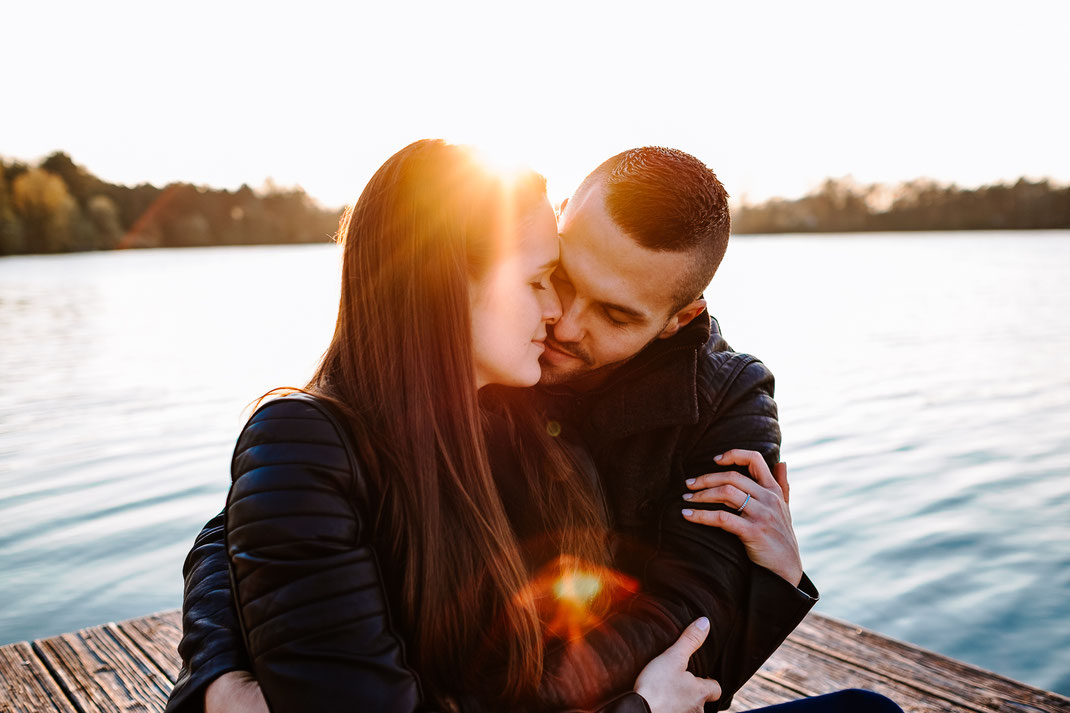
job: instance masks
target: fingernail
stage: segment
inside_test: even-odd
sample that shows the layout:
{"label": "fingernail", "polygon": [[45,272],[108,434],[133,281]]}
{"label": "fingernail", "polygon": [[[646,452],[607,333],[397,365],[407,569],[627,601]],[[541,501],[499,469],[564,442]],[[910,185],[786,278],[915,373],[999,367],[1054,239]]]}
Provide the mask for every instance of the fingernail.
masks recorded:
{"label": "fingernail", "polygon": [[701,630],[707,630],[710,625],[709,619],[704,616],[699,618],[696,622],[697,627]]}
{"label": "fingernail", "polygon": [[693,515],[693,510],[689,509],[682,509],[682,514],[686,517]]}
{"label": "fingernail", "polygon": [[689,485],[693,485],[696,481],[696,479],[694,478],[690,478],[686,480],[686,484]]}
{"label": "fingernail", "polygon": [[693,493],[684,493],[682,497],[686,500],[691,500],[693,496]]}
{"label": "fingernail", "polygon": [[715,461],[719,461],[723,458],[723,454],[713,457]]}

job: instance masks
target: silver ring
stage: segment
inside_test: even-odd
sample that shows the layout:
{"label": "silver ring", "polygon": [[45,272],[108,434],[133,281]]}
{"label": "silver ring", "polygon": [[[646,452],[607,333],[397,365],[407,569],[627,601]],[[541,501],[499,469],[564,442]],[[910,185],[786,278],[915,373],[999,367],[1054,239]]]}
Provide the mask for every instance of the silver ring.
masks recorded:
{"label": "silver ring", "polygon": [[748,493],[746,498],[741,506],[736,510],[736,514],[741,514],[747,506],[752,496]]}

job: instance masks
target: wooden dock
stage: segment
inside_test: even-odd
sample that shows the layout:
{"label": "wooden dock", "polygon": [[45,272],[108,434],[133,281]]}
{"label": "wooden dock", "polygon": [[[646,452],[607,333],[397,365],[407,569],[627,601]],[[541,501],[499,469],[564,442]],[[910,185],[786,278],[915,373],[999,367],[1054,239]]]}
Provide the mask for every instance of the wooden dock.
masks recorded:
{"label": "wooden dock", "polygon": [[[731,711],[740,711],[845,688],[867,688],[885,694],[910,713],[987,713],[1070,712],[1070,699],[1016,682],[1001,676],[812,612],[798,629],[736,697]],[[180,665],[176,647],[181,634],[180,614],[175,610],[49,638],[0,646],[0,713],[46,712],[77,713],[162,711]]]}

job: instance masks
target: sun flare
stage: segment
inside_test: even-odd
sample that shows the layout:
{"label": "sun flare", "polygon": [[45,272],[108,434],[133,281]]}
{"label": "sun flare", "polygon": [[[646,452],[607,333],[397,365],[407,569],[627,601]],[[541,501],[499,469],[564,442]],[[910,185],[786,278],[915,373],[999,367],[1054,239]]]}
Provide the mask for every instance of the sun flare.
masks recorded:
{"label": "sun flare", "polygon": [[505,144],[481,142],[473,145],[476,159],[490,170],[506,179],[515,177],[532,168],[531,162],[519,152]]}
{"label": "sun flare", "polygon": [[579,571],[573,571],[563,575],[553,584],[553,593],[556,598],[580,605],[588,603],[601,591],[602,585],[601,579],[594,573]]}

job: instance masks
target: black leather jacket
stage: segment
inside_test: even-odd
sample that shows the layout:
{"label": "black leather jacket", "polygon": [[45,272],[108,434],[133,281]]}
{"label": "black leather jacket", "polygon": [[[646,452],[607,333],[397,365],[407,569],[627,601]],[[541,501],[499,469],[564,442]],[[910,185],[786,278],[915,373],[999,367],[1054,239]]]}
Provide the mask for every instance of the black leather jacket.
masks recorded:
{"label": "black leather jacket", "polygon": [[[727,707],[733,694],[775,649],[816,601],[816,592],[806,578],[798,589],[748,560],[738,539],[722,531],[685,522],[679,513],[684,478],[718,469],[711,457],[731,447],[760,449],[771,463],[778,459],[779,436],[770,374],[755,358],[733,353],[705,316],[672,339],[657,342],[624,367],[599,391],[576,395],[565,389],[545,390],[546,404],[569,430],[590,444],[606,490],[615,525],[626,540],[627,568],[638,575],[645,589],[589,635],[582,662],[573,659],[574,646],[548,652],[546,682],[537,705],[544,710],[563,709],[578,702],[616,712],[646,709],[641,697],[627,693],[641,667],[670,644],[689,621],[705,613],[713,626],[706,643],[692,661],[693,672],[718,679],[726,693],[716,707]],[[167,708],[171,711],[198,709],[207,683],[228,670],[253,668],[274,708],[281,711],[312,709],[307,693],[287,707],[288,691],[305,691],[308,681],[331,681],[315,690],[335,690],[338,676],[355,682],[354,695],[383,695],[383,710],[415,710],[422,699],[417,677],[404,666],[402,638],[390,629],[382,593],[374,583],[377,573],[367,552],[351,546],[348,556],[332,550],[339,542],[328,537],[320,564],[340,557],[357,579],[345,578],[363,593],[339,592],[347,603],[342,608],[300,598],[304,588],[259,588],[279,564],[266,565],[258,548],[249,556],[232,533],[231,548],[239,598],[254,606],[241,608],[247,635],[243,646],[230,599],[220,517],[204,529],[185,565],[184,635],[179,649],[185,663]],[[374,631],[364,629],[384,658],[374,663],[386,681],[375,683],[332,668],[333,664],[319,661],[311,641],[345,625],[328,615],[329,611],[366,612]],[[281,435],[287,446],[271,445],[271,429],[265,423],[243,433],[235,466],[235,498],[243,491],[244,468],[266,451],[292,462],[293,434]],[[269,488],[251,501],[239,497],[231,506],[230,533],[253,532],[273,505],[292,513],[294,503]],[[288,644],[279,620],[261,623],[259,592],[271,592],[266,600],[307,615],[297,621],[311,627],[296,644]],[[313,465],[330,461],[330,453],[317,452],[303,460],[320,481],[346,492],[336,472]],[[299,575],[316,576],[303,556],[285,562]],[[330,537],[349,538],[360,533],[355,519]],[[325,447],[321,421],[318,435],[308,431],[316,452]],[[262,537],[284,536],[287,530],[276,521]],[[249,438],[270,438],[246,453]],[[327,448],[337,458],[346,450],[336,442]],[[243,511],[250,521],[237,528],[235,518]],[[250,473],[272,472],[271,464],[261,464]],[[322,704],[330,709],[340,703],[334,696]],[[292,628],[292,614],[287,614],[285,631]]]}

